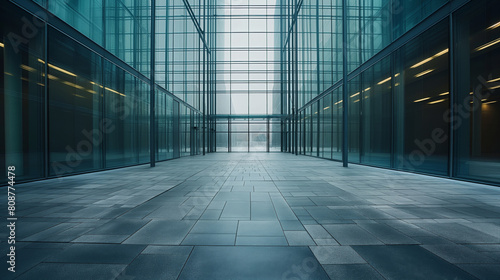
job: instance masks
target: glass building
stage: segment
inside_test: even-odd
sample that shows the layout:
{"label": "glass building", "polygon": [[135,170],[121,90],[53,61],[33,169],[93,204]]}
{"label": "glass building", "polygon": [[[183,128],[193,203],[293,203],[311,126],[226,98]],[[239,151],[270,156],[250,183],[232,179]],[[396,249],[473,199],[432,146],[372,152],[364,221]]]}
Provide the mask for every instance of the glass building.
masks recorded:
{"label": "glass building", "polygon": [[335,160],[346,166],[351,163],[500,185],[500,179],[500,40],[500,2],[491,0],[203,0],[117,0],[95,1],[55,0],[13,0],[2,2],[0,9],[0,170],[16,165],[18,181],[36,180],[142,164],[148,164],[187,156],[218,152],[283,152]]}

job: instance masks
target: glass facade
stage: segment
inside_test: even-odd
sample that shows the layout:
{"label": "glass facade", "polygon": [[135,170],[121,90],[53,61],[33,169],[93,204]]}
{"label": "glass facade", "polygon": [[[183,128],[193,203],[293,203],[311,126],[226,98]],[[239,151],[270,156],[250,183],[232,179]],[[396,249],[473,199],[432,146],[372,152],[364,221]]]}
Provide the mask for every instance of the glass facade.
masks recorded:
{"label": "glass facade", "polygon": [[216,0],[80,1],[58,0],[9,0],[0,6],[0,124],[0,170],[15,164],[19,182],[149,163],[209,152],[286,152],[379,167],[496,184],[500,184],[500,149],[496,141],[499,132],[500,48],[500,2],[491,0],[369,0]]}

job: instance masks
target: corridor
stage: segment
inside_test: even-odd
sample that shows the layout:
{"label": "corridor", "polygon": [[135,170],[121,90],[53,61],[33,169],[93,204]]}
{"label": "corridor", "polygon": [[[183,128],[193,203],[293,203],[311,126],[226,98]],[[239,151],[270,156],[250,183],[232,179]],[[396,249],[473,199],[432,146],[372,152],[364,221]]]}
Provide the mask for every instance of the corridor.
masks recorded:
{"label": "corridor", "polygon": [[[338,162],[282,153],[222,153],[182,158],[158,163],[155,169],[145,165],[16,185],[17,218],[16,269],[18,279],[315,279],[497,279],[500,274],[500,189],[496,187],[357,165],[345,168]],[[13,274],[4,269],[0,272],[0,279],[11,279]],[[7,234],[5,225],[2,234]]]}

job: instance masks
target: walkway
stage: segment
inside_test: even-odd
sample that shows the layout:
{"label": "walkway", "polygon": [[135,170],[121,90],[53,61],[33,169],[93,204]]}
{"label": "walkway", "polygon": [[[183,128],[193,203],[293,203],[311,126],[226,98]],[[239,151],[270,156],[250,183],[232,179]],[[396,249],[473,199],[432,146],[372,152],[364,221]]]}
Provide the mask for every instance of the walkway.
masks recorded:
{"label": "walkway", "polygon": [[2,279],[57,279],[330,279],[500,279],[500,188],[356,165],[346,169],[337,162],[287,154],[221,154],[185,158],[161,163],[155,168],[141,166],[17,185],[16,273],[7,272],[6,263],[6,226],[2,227]]}

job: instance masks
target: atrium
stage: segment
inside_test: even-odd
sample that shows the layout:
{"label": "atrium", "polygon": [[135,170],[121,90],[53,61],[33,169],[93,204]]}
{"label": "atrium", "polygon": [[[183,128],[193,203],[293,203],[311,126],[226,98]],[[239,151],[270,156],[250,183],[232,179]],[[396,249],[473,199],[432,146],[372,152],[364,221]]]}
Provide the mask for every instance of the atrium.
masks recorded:
{"label": "atrium", "polygon": [[500,1],[487,0],[281,0],[5,0],[0,6],[0,159],[3,225],[0,229],[0,279],[453,279],[500,279],[500,93]]}

